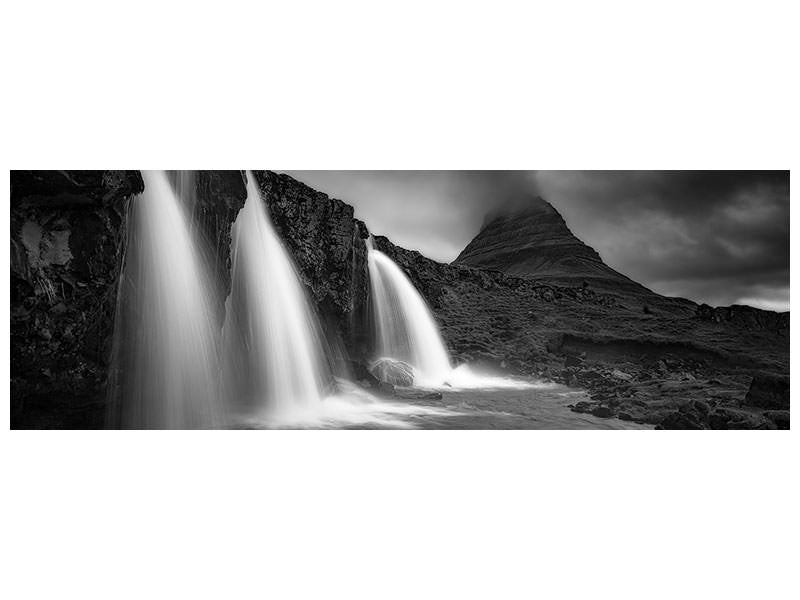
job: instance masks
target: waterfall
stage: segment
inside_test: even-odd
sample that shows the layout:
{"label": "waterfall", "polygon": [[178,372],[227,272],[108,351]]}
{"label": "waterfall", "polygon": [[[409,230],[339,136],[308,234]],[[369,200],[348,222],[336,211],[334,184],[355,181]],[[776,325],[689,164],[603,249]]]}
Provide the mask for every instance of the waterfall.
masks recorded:
{"label": "waterfall", "polygon": [[128,207],[127,239],[119,284],[109,385],[109,425],[130,428],[207,428],[223,424],[218,382],[219,365],[213,301],[207,275],[199,259],[200,253],[191,236],[186,214],[163,171],[143,171],[144,192],[131,200]]}
{"label": "waterfall", "polygon": [[323,396],[324,385],[330,378],[322,348],[319,326],[309,304],[290,258],[274,229],[253,173],[247,172],[247,199],[232,227],[231,256],[232,260],[231,291],[226,303],[226,318],[223,330],[223,350],[225,358],[224,384],[227,394],[243,413],[256,417],[285,418],[317,410]]}
{"label": "waterfall", "polygon": [[375,248],[371,237],[367,242],[370,285],[375,326],[377,358],[389,358],[406,362],[414,368],[414,385],[435,386],[443,384],[452,371],[451,360],[430,310],[422,297],[400,267],[387,256]]}
{"label": "waterfall", "polygon": [[518,379],[477,372],[469,364],[462,364],[454,368],[430,309],[423,298],[399,266],[386,255],[375,248],[372,236],[367,240],[368,264],[375,330],[376,364],[383,359],[406,362],[413,368],[413,385],[425,387],[446,387],[456,389],[519,389],[531,387],[532,383]]}

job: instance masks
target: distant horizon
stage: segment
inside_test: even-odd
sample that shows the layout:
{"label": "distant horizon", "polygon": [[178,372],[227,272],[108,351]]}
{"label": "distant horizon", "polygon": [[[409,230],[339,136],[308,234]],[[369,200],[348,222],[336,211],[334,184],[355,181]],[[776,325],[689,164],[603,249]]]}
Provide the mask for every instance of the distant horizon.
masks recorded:
{"label": "distant horizon", "polygon": [[661,295],[716,306],[744,305],[777,312],[789,312],[789,171],[771,172],[741,171],[638,171],[622,172],[562,171],[283,171],[308,186],[348,203],[374,235],[384,235],[402,247],[417,251],[433,260],[450,264],[480,230],[487,213],[519,203],[520,198],[538,194],[560,213],[577,238],[596,250],[607,265]]}

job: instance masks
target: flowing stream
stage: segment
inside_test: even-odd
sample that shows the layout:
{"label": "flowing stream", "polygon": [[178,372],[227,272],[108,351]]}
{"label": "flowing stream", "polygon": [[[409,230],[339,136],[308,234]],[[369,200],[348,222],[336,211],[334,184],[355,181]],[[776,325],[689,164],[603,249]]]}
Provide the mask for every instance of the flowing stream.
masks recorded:
{"label": "flowing stream", "polygon": [[306,297],[292,262],[275,231],[253,174],[247,172],[247,198],[233,225],[231,253],[232,260],[231,291],[226,303],[226,320],[223,328],[224,388],[239,412],[257,418],[292,419],[304,414],[319,412],[325,385],[331,378],[323,352],[318,323]]}
{"label": "flowing stream", "polygon": [[199,259],[201,253],[192,238],[186,212],[163,171],[142,171],[145,191],[131,200],[128,207],[127,243],[119,285],[109,386],[110,426],[130,428],[203,428],[220,426],[225,422],[218,381],[217,329],[214,318],[214,308],[206,273]]}
{"label": "flowing stream", "polygon": [[376,249],[371,238],[367,242],[370,285],[376,333],[377,359],[387,358],[402,361],[412,366],[414,370],[414,384],[422,386],[439,386],[446,381],[452,370],[451,360],[430,310],[422,297],[400,267],[382,252]]}

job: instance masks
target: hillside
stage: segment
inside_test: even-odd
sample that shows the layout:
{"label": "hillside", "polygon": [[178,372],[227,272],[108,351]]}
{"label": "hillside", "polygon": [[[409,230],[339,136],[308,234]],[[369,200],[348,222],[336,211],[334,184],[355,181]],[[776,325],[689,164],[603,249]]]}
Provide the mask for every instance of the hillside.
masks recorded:
{"label": "hillside", "polygon": [[655,293],[605,264],[598,253],[575,236],[559,212],[547,200],[532,196],[510,210],[503,210],[487,215],[481,230],[452,263],[484,269],[498,271],[511,275],[562,286],[584,286],[624,298],[632,305],[655,304],[690,315],[697,306],[688,300],[666,298]]}

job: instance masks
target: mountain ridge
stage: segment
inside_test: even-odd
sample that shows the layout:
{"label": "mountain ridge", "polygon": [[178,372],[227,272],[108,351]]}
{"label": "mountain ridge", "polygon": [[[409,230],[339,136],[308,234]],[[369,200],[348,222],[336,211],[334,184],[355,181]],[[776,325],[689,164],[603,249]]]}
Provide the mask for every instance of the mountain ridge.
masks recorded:
{"label": "mountain ridge", "polygon": [[589,285],[607,292],[646,297],[663,297],[607,265],[596,250],[575,236],[558,210],[540,196],[531,196],[522,203],[518,203],[513,209],[502,209],[488,213],[480,230],[452,263],[493,270],[520,277],[545,280],[564,285]]}

